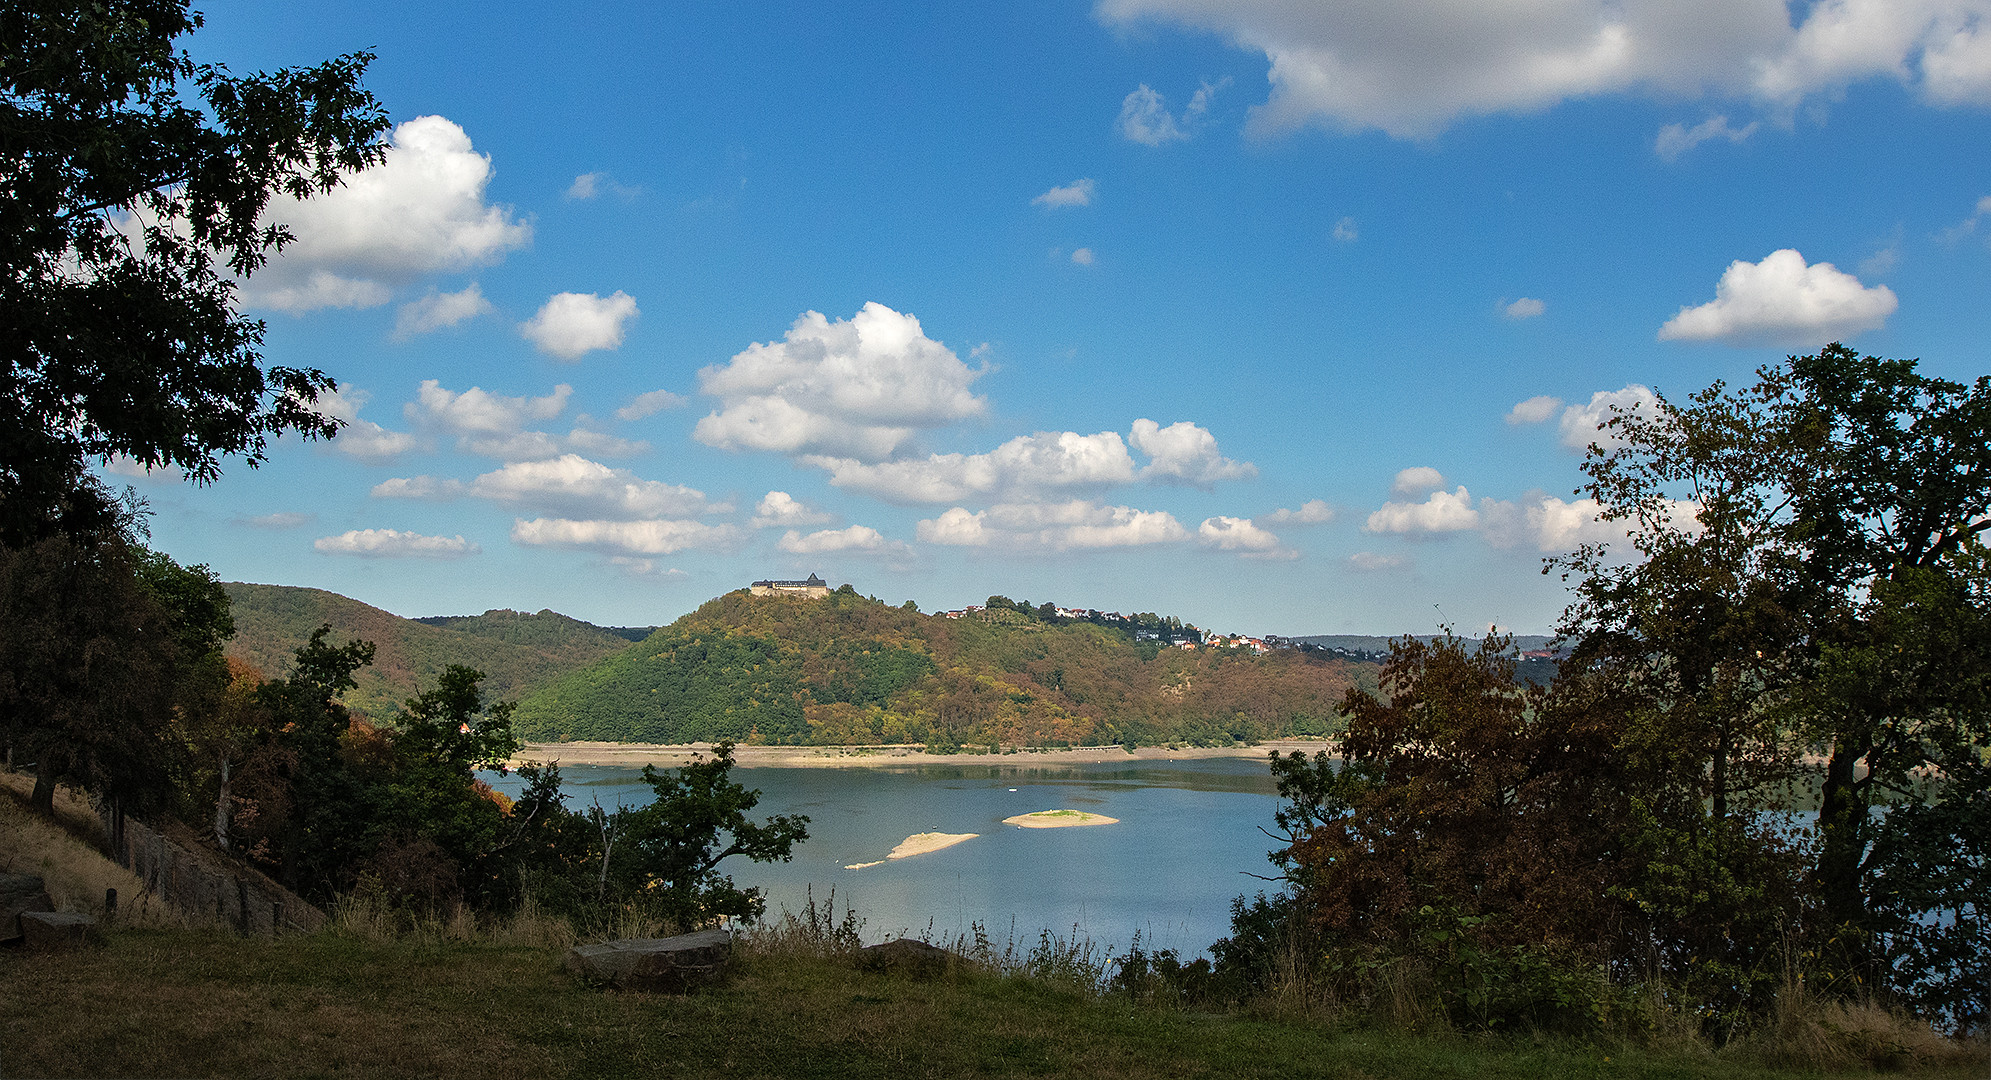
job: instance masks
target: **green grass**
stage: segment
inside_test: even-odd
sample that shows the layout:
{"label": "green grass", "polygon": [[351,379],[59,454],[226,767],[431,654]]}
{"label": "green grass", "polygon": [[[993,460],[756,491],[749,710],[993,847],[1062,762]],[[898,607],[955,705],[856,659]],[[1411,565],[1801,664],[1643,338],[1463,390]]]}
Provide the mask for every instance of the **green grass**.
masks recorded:
{"label": "green grass", "polygon": [[99,949],[52,957],[0,952],[0,1066],[11,1076],[255,1076],[622,1077],[626,1076],[941,1077],[955,1076],[1477,1078],[1818,1076],[1690,1049],[1671,1053],[1525,1037],[1485,1038],[1353,1030],[1283,1020],[1171,1010],[1088,996],[1027,979],[968,972],[929,982],[858,970],[848,959],[782,950],[742,950],[737,976],[723,987],[685,998],[582,987],[558,970],[558,950],[460,942],[373,942],[333,933],[266,941],[184,930],[122,930]]}

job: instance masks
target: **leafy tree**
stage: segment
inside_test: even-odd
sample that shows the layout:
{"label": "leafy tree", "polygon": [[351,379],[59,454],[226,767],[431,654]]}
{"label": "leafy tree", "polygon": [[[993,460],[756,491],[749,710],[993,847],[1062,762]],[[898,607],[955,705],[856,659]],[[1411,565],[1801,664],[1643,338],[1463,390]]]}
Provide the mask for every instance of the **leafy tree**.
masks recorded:
{"label": "leafy tree", "polygon": [[607,812],[597,805],[577,813],[562,806],[557,768],[520,770],[529,782],[527,792],[512,808],[524,878],[538,901],[590,920],[605,920],[614,909],[629,904],[648,915],[682,927],[705,925],[724,917],[751,923],[762,915],[766,901],[757,888],[740,889],[718,867],[737,855],[757,862],[790,861],[794,845],[807,839],[807,815],[778,815],[757,823],[750,818],[760,794],[731,779],[733,743],[716,746],[711,756],[669,771],[646,767],[643,775],[656,797],[650,804]]}
{"label": "leafy tree", "polygon": [[261,461],[270,436],[289,430],[329,437],[338,425],[311,406],[334,382],[318,370],[264,366],[260,350],[264,326],[237,314],[233,276],[250,275],[290,237],[263,214],[275,194],[305,197],[380,159],[387,116],[359,80],[372,55],[358,52],[313,67],[237,76],[218,66],[194,63],[175,43],[202,23],[183,0],[15,0],[0,14],[0,250],[0,488],[0,542],[16,545],[51,532],[102,530],[117,508],[85,479],[88,462],[123,454],[148,467],[177,466],[198,483],[213,480],[223,454]]}
{"label": "leafy tree", "polygon": [[263,684],[257,695],[280,734],[277,742],[280,754],[266,787],[256,793],[267,810],[255,833],[264,841],[280,878],[289,886],[309,896],[327,898],[349,883],[353,869],[370,851],[363,813],[368,794],[345,742],[354,719],[339,697],[357,685],[353,673],[373,661],[373,643],[355,640],[335,647],[325,641],[331,629],[327,624],[295,652],[295,668],[288,677]]}
{"label": "leafy tree", "polygon": [[510,726],[511,703],[501,702],[486,707],[479,689],[482,674],[469,667],[450,665],[436,687],[407,702],[397,729],[386,737],[392,752],[391,777],[385,781],[374,827],[381,835],[405,848],[417,838],[439,855],[438,877],[450,879],[449,898],[465,895],[480,907],[501,895],[506,884],[501,855],[507,831],[502,808],[475,776],[477,769],[504,770],[506,761],[521,747]]}
{"label": "leafy tree", "polygon": [[72,783],[112,801],[121,810],[156,810],[171,801],[173,772],[183,765],[174,728],[213,711],[229,678],[219,645],[233,630],[226,598],[207,566],[183,567],[166,555],[143,547],[143,505],[127,497],[109,529],[72,536],[53,536],[16,548],[0,547],[0,730],[12,751],[36,763],[37,782],[33,802],[43,813],[51,812],[55,784]]}
{"label": "leafy tree", "polygon": [[665,772],[646,765],[642,776],[656,797],[648,806],[619,811],[621,833],[631,858],[623,865],[624,881],[631,894],[652,897],[664,914],[684,925],[700,925],[722,916],[752,922],[763,912],[766,902],[756,888],[739,889],[717,869],[723,861],[738,855],[757,862],[790,861],[794,844],[807,840],[807,815],[778,815],[757,824],[747,815],[758,804],[759,793],[731,779],[733,744],[720,743],[711,756]]}
{"label": "leafy tree", "polygon": [[1584,662],[1611,665],[1643,696],[1666,737],[1694,751],[1720,812],[1729,798],[1787,776],[1799,760],[1793,734],[1827,751],[1814,878],[1827,920],[1847,950],[1842,973],[1864,978],[1879,870],[1898,828],[1938,820],[1903,809],[1920,799],[1917,777],[1932,768],[1968,777],[1986,746],[1984,694],[1991,663],[1982,645],[1985,622],[1979,537],[1991,524],[1991,376],[1967,385],[1922,375],[1914,362],[1863,356],[1836,344],[1759,372],[1755,384],[1733,391],[1719,383],[1677,405],[1662,398],[1651,412],[1621,414],[1608,421],[1611,446],[1594,445],[1584,467],[1605,520],[1624,522],[1640,560],[1615,563],[1593,546],[1560,563],[1565,574],[1581,578],[1567,624]]}
{"label": "leafy tree", "polygon": [[1578,1023],[1595,1010],[1569,1010],[1599,969],[1625,982],[1660,978],[1670,993],[1724,1022],[1763,1004],[1782,972],[1784,932],[1798,916],[1803,872],[1774,831],[1753,818],[1714,818],[1693,775],[1608,671],[1569,667],[1547,688],[1518,679],[1508,641],[1491,637],[1474,650],[1450,636],[1394,641],[1379,695],[1350,690],[1341,761],[1324,754],[1274,756],[1272,768],[1284,802],[1276,818],[1286,847],[1271,854],[1289,887],[1287,896],[1238,906],[1218,967],[1269,974],[1267,949],[1283,937],[1326,955],[1324,975],[1354,979],[1360,992],[1380,964],[1413,963],[1435,978],[1437,996],[1455,1020],[1474,1026]]}
{"label": "leafy tree", "polygon": [[89,544],[56,535],[20,548],[0,547],[0,730],[16,763],[35,765],[34,808],[51,815],[56,784],[73,784],[140,809],[163,803],[168,793],[165,767],[179,661],[171,613],[138,583],[131,546],[115,536]]}

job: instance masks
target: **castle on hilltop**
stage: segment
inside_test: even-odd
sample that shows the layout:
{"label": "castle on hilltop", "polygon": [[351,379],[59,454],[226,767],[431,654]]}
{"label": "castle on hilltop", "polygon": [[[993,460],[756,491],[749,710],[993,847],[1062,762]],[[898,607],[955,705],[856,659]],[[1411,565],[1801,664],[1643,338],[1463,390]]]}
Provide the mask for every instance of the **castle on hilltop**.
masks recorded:
{"label": "castle on hilltop", "polygon": [[765,580],[755,581],[750,584],[750,596],[799,596],[805,598],[825,598],[831,592],[826,582],[813,572],[806,580]]}

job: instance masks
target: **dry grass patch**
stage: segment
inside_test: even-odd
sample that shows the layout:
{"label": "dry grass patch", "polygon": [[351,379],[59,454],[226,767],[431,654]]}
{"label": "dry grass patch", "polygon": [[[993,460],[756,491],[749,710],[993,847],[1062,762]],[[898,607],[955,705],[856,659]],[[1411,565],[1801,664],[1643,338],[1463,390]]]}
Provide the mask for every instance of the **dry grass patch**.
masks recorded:
{"label": "dry grass patch", "polygon": [[27,801],[33,786],[33,777],[0,769],[0,872],[40,875],[57,910],[84,913],[103,919],[106,890],[116,888],[119,899],[118,925],[145,927],[190,926],[189,918],[152,896],[140,878],[102,853],[105,842],[103,826],[86,797],[68,788],[57,788],[54,801],[57,819],[52,822],[30,811]]}

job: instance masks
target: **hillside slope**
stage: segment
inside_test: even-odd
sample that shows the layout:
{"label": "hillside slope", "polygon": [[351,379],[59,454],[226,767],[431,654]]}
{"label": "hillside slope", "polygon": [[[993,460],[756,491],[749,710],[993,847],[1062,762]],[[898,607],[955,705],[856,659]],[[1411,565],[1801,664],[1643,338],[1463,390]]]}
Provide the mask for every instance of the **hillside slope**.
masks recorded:
{"label": "hillside slope", "polygon": [[1178,740],[1212,743],[1329,731],[1336,725],[1336,707],[1349,685],[1373,685],[1374,666],[1284,649],[1259,656],[1243,649],[1169,650],[1093,623],[1043,620],[1005,609],[949,620],[844,592],[819,600],[749,596],[743,591],[721,596],[627,650],[558,679],[522,700],[514,724],[531,739],[681,742],[728,739],[783,744],[927,743],[933,745],[1157,743]]}
{"label": "hillside slope", "polygon": [[334,643],[359,638],[376,643],[375,664],[356,673],[359,687],[346,695],[347,704],[368,715],[379,717],[395,714],[404,700],[434,686],[438,675],[449,664],[464,664],[485,673],[484,691],[490,700],[518,699],[560,676],[631,646],[628,640],[608,630],[549,611],[532,614],[499,610],[480,616],[450,618],[451,625],[438,626],[403,618],[335,593],[317,589],[225,582],[237,627],[236,637],[225,646],[228,655],[251,663],[273,678],[288,674],[294,651],[321,625],[331,624]]}

